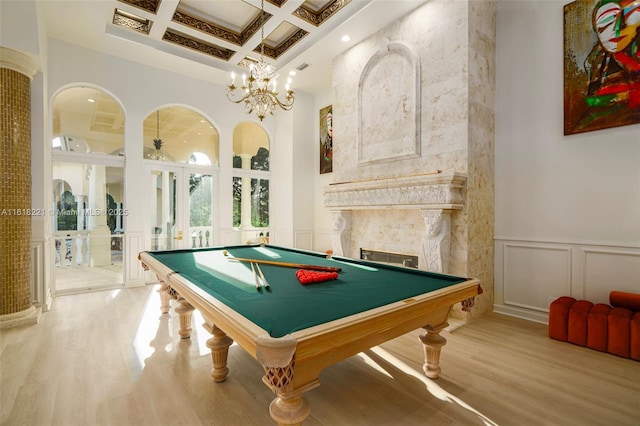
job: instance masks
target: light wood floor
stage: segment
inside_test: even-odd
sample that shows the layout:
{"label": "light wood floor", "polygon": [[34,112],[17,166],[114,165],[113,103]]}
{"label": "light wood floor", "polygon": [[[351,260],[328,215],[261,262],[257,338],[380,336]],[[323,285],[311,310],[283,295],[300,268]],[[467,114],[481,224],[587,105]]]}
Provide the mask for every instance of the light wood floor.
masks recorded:
{"label": "light wood floor", "polygon": [[[274,396],[261,382],[262,368],[237,345],[230,347],[230,374],[226,382],[217,384],[210,379],[211,360],[204,343],[210,336],[200,327],[201,319],[194,315],[194,334],[190,340],[179,340],[177,314],[161,315],[155,286],[72,295],[55,298],[53,309],[43,315],[40,325],[4,330],[0,333],[1,365],[0,425],[124,426],[131,425],[272,425],[267,406]],[[640,425],[640,363],[549,339],[546,326],[496,314],[489,314],[454,331],[442,333],[449,340],[442,353],[442,377],[434,382],[421,375],[422,349],[415,331],[327,369],[321,374],[321,386],[305,394],[313,409],[305,425],[355,426],[364,425]]]}

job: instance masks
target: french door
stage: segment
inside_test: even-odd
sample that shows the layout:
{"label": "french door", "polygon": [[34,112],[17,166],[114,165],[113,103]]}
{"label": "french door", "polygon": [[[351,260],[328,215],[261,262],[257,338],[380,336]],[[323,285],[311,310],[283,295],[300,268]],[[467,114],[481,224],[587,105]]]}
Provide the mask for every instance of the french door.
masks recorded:
{"label": "french door", "polygon": [[155,162],[148,162],[146,166],[146,175],[149,183],[148,200],[148,247],[152,250],[169,250],[185,248],[197,248],[213,246],[215,241],[219,241],[219,237],[216,232],[217,201],[215,191],[216,185],[216,174],[208,167],[191,165],[159,164]]}

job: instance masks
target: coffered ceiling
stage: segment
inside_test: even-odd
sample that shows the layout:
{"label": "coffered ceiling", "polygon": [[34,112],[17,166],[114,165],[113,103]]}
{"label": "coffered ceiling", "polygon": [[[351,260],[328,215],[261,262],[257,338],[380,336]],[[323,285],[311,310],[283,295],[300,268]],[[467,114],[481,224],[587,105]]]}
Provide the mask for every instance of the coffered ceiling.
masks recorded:
{"label": "coffered ceiling", "polygon": [[[48,36],[95,50],[220,84],[227,84],[230,71],[241,72],[262,55],[283,74],[295,70],[294,89],[314,94],[331,90],[331,61],[335,56],[419,6],[425,0],[263,0],[196,0],[102,0],[80,1],[47,0],[39,3]],[[346,43],[339,40],[346,33],[352,39]]]}

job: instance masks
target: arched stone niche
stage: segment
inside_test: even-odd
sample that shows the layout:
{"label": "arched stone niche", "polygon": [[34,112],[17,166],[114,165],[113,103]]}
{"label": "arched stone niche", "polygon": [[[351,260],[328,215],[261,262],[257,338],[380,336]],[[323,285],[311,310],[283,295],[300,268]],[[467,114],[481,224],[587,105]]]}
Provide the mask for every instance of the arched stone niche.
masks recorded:
{"label": "arched stone niche", "polygon": [[361,75],[358,86],[358,122],[357,141],[358,165],[363,165],[419,157],[421,144],[421,115],[420,111],[421,93],[420,59],[415,49],[403,42],[384,40],[382,46],[368,61]]}

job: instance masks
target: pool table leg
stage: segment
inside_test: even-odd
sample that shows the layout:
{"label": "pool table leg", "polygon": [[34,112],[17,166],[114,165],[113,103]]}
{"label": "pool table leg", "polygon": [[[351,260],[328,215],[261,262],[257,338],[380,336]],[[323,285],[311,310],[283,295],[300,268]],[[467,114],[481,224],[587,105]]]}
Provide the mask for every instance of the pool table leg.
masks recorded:
{"label": "pool table leg", "polygon": [[227,377],[229,370],[227,366],[228,354],[229,347],[233,344],[233,340],[226,335],[226,333],[213,324],[205,323],[204,327],[214,336],[206,341],[206,345],[211,351],[213,366],[211,371],[211,375],[215,382],[223,382]]}
{"label": "pool table leg", "polygon": [[195,309],[189,302],[179,295],[178,298],[179,306],[174,309],[179,314],[180,324],[179,334],[182,339],[190,338],[192,331],[192,313]]}
{"label": "pool table leg", "polygon": [[314,382],[311,386],[292,390],[293,391],[278,391],[277,396],[271,403],[269,407],[269,411],[272,418],[279,426],[287,425],[288,426],[297,426],[302,425],[303,421],[308,417],[311,411],[310,403],[303,397],[303,393],[312,387],[316,387],[319,382]]}
{"label": "pool table leg", "polygon": [[165,281],[160,281],[161,288],[157,290],[160,296],[161,303],[160,307],[162,314],[167,314],[170,310],[170,301],[171,297],[169,293],[169,286]]}
{"label": "pool table leg", "polygon": [[256,341],[256,358],[262,365],[265,372],[262,380],[274,393],[276,397],[269,406],[269,411],[272,418],[278,425],[300,425],[309,415],[311,411],[310,403],[303,396],[304,392],[319,386],[320,382],[313,373],[314,365],[306,365],[304,369],[306,373],[302,376],[315,378],[306,380],[301,384],[296,383],[295,371],[296,367],[295,353],[297,345],[297,341],[289,335],[278,339],[267,337],[259,337]]}
{"label": "pool table leg", "polygon": [[438,333],[449,324],[445,322],[437,326],[427,325],[429,326],[422,327],[426,332],[425,334],[421,334],[419,337],[424,346],[425,362],[423,366],[423,371],[425,372],[426,376],[432,379],[436,379],[439,377],[441,370],[439,363],[441,349],[446,343],[446,339]]}

